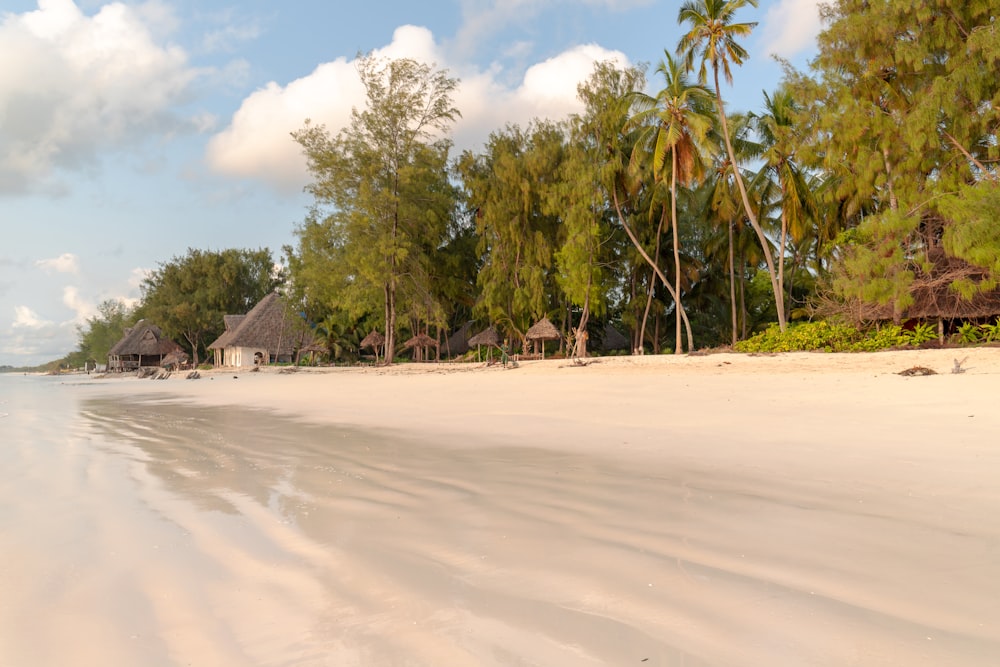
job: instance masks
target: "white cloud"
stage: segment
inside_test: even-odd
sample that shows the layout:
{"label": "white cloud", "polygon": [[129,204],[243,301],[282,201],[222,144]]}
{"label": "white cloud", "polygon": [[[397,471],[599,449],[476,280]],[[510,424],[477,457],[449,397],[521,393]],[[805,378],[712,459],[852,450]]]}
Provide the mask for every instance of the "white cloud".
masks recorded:
{"label": "white cloud", "polygon": [[168,30],[168,22],[169,12],[155,2],[134,8],[119,2],[106,3],[93,16],[85,15],[73,0],[39,0],[39,9],[25,13],[0,15],[0,192],[21,192],[50,179],[55,169],[81,167],[93,162],[100,148],[144,141],[153,131],[186,126],[186,122],[170,113],[170,108],[183,99],[198,72],[188,65],[186,55],[179,47],[157,44],[154,32]]}
{"label": "white cloud", "polygon": [[77,257],[71,253],[64,253],[55,258],[45,259],[39,260],[35,262],[36,266],[48,272],[52,272],[73,274],[77,274],[79,270]]}
{"label": "white cloud", "polygon": [[[206,159],[215,170],[228,174],[259,179],[278,188],[299,191],[309,180],[300,148],[288,135],[301,128],[307,118],[318,124],[324,124],[333,134],[348,124],[352,108],[364,106],[364,92],[353,61],[342,58],[319,66],[311,74],[283,86],[274,81],[247,97],[227,127],[210,141]],[[612,60],[624,65],[628,62],[625,55],[593,44],[578,46],[527,69],[521,80],[512,86],[504,83],[506,73],[497,65],[485,71],[450,65],[428,29],[404,25],[396,30],[392,42],[373,55],[391,58],[407,57],[448,69],[461,80],[453,101],[462,114],[454,129],[456,148],[480,148],[491,132],[510,122],[524,125],[536,117],[561,118],[581,109],[575,93],[577,85],[589,76],[596,61]]]}
{"label": "white cloud", "polygon": [[13,328],[40,329],[51,326],[53,323],[43,320],[40,316],[27,306],[15,306],[15,316],[12,325]]}
{"label": "white cloud", "polygon": [[132,270],[127,281],[128,286],[134,290],[138,290],[145,279],[152,273],[152,269],[137,267]]}
{"label": "white cloud", "polygon": [[79,324],[94,316],[97,312],[96,307],[91,303],[81,298],[78,288],[71,286],[66,286],[63,290],[63,304],[74,312],[74,317],[69,321]]}
{"label": "white cloud", "polygon": [[768,54],[790,59],[805,51],[815,49],[817,36],[821,29],[819,6],[822,0],[779,0],[769,8],[762,22],[760,39]]}

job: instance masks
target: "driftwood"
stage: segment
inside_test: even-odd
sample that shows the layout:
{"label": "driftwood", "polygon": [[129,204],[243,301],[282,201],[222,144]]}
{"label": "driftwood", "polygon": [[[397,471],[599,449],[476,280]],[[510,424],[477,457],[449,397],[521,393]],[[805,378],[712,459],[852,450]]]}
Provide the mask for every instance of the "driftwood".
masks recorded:
{"label": "driftwood", "polygon": [[936,375],[936,371],[926,367],[918,366],[914,366],[897,373],[900,375],[906,377],[923,376]]}

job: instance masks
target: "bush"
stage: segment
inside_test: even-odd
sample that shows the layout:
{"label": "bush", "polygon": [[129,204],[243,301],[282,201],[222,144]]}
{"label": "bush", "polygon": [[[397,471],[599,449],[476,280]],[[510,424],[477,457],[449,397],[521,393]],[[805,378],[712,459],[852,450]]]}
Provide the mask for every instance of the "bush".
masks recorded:
{"label": "bush", "polygon": [[959,328],[956,335],[959,343],[966,344],[976,344],[982,341],[984,334],[981,327],[973,323],[965,322]]}
{"label": "bush", "polygon": [[911,344],[911,340],[898,325],[887,325],[866,331],[859,330],[851,326],[820,321],[793,324],[787,327],[786,332],[781,332],[776,324],[748,339],[737,343],[734,349],[739,352],[783,352],[804,351],[853,352],[876,351]]}
{"label": "bush", "polygon": [[938,335],[935,327],[926,323],[920,322],[915,325],[914,329],[905,332],[905,338],[910,345],[917,346],[925,342],[936,339]]}

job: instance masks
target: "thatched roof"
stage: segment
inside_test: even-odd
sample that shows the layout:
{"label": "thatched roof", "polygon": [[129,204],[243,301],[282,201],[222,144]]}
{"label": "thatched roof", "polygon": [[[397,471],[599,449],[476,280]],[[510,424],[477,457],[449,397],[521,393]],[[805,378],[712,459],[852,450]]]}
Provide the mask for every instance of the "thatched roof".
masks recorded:
{"label": "thatched roof", "polygon": [[288,312],[284,301],[275,291],[266,296],[245,315],[234,330],[223,334],[210,347],[228,347],[237,347],[263,349],[274,355],[290,355],[303,344],[312,341],[305,321]]}
{"label": "thatched roof", "polygon": [[[986,277],[987,272],[960,259],[948,256],[939,248],[934,248],[927,254],[933,269],[929,272],[918,271],[910,287],[910,292],[915,302],[902,313],[903,319],[959,319],[971,320],[991,318],[1000,316],[1000,289],[976,294],[968,300],[950,287],[958,279],[979,283]],[[859,307],[859,320],[887,320],[893,318],[893,305],[864,304]]]}
{"label": "thatched roof", "polygon": [[437,341],[426,334],[421,333],[412,337],[404,343],[404,347],[408,349],[415,347],[419,347],[423,348],[430,347],[435,347],[438,345]]}
{"label": "thatched roof", "polygon": [[177,350],[170,353],[163,357],[160,363],[162,367],[179,366],[188,362],[189,358],[187,354],[181,350]]}
{"label": "thatched roof", "polygon": [[498,346],[500,343],[500,339],[498,334],[492,327],[488,327],[468,340],[468,346]]}
{"label": "thatched roof", "polygon": [[223,316],[225,326],[225,330],[213,343],[208,346],[208,349],[223,349],[228,346],[236,330],[245,318],[246,314],[240,315],[230,315],[228,314]]}
{"label": "thatched roof", "polygon": [[472,325],[471,321],[464,324],[450,336],[442,347],[451,355],[461,355],[466,353],[470,348],[469,336]]}
{"label": "thatched roof", "polygon": [[374,330],[361,341],[360,346],[362,348],[371,347],[376,348],[381,346],[384,344],[385,340],[384,336],[376,330]]}
{"label": "thatched roof", "polygon": [[109,350],[109,356],[164,356],[176,351],[182,351],[181,347],[176,343],[168,338],[164,337],[160,328],[141,319],[136,325],[125,330],[124,336]]}
{"label": "thatched roof", "polygon": [[628,349],[630,348],[630,341],[609,322],[604,328],[603,337],[601,344],[601,349],[605,351]]}
{"label": "thatched roof", "polygon": [[526,340],[533,341],[559,340],[562,337],[556,327],[545,317],[530,328],[525,335]]}
{"label": "thatched roof", "polygon": [[320,338],[316,338],[304,345],[300,349],[301,352],[310,353],[325,353],[329,351],[327,345]]}

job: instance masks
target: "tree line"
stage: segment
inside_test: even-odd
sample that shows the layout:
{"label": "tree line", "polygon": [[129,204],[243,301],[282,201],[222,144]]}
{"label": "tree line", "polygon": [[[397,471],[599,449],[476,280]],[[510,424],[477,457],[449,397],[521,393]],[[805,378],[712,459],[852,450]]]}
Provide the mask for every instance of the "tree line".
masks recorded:
{"label": "tree line", "polygon": [[[222,328],[221,314],[246,312],[266,292],[278,286],[338,359],[355,355],[361,338],[374,328],[384,333],[390,363],[402,337],[424,333],[440,341],[467,321],[492,326],[516,346],[532,323],[546,316],[559,325],[580,354],[599,341],[608,322],[631,335],[631,348],[674,351],[733,344],[771,323],[783,331],[790,320],[839,317],[857,326],[904,318],[918,287],[947,289],[967,299],[996,290],[1000,259],[1000,186],[997,182],[1000,41],[990,0],[871,3],[864,0],[838,0],[822,6],[818,54],[805,72],[788,66],[777,90],[763,91],[760,110],[730,113],[724,95],[749,55],[742,45],[757,24],[735,19],[756,0],[688,0],[677,11],[683,38],[654,68],[599,63],[578,89],[582,111],[564,119],[539,119],[494,130],[481,150],[454,155],[449,132],[460,115],[452,100],[459,81],[434,66],[407,59],[359,58],[358,72],[366,92],[365,102],[337,132],[309,121],[292,135],[307,159],[313,205],[283,253],[284,270],[276,271],[269,251],[194,251],[161,265],[144,283],[142,301],[128,317],[147,316],[198,353]],[[117,326],[118,306],[108,305],[81,330],[81,353],[96,355],[103,326]]]}

